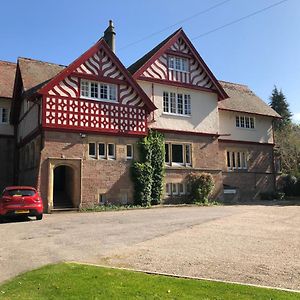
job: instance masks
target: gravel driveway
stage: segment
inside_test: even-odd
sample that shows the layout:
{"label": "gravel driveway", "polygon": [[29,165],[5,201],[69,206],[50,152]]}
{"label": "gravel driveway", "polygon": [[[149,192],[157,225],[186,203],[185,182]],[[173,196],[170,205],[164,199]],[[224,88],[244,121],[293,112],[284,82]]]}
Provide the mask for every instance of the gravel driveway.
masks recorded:
{"label": "gravel driveway", "polygon": [[94,213],[64,213],[48,215],[41,221],[15,222],[0,224],[1,247],[0,252],[0,282],[20,273],[50,263],[70,260],[136,268],[151,271],[155,271],[225,280],[274,286],[300,290],[300,206],[250,206],[246,206],[160,208],[129,211]]}

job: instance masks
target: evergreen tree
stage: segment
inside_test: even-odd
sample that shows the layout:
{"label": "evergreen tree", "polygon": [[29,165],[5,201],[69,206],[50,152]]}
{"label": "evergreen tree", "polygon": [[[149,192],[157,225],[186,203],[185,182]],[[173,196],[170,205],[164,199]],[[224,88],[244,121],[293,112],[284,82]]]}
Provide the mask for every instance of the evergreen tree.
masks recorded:
{"label": "evergreen tree", "polygon": [[277,87],[275,85],[270,98],[270,105],[275,111],[281,115],[282,119],[279,119],[274,122],[275,129],[279,129],[280,130],[286,127],[291,124],[291,117],[292,115],[289,109],[289,105],[284,94],[283,94],[282,90],[278,91]]}

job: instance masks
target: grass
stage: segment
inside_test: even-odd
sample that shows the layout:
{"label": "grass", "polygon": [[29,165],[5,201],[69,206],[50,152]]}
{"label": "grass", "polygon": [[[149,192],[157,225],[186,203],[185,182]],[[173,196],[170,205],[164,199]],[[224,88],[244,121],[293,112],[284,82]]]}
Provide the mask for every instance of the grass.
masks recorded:
{"label": "grass", "polygon": [[286,300],[293,299],[299,299],[300,294],[269,289],[240,285],[208,281],[189,279],[184,279],[165,276],[153,275],[137,272],[75,264],[66,263],[62,264],[50,265],[44,267],[18,276],[12,280],[0,286],[0,299],[20,299],[24,300],[37,299],[41,300],[46,299],[133,299],[200,299],[211,300],[228,299],[232,300],[237,299],[241,300],[248,299],[282,299]]}

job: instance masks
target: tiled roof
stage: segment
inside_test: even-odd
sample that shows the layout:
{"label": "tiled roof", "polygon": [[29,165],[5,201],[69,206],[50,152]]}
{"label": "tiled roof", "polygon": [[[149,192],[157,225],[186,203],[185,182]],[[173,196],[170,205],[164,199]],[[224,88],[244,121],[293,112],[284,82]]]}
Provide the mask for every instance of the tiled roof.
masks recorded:
{"label": "tiled roof", "polygon": [[3,61],[0,61],[0,97],[11,98],[12,98],[13,94],[14,81],[15,79],[16,65],[15,63]]}
{"label": "tiled roof", "polygon": [[24,90],[26,92],[33,88],[35,89],[40,87],[64,69],[66,68],[66,66],[50,63],[32,59],[19,57],[18,61],[22,78]]}
{"label": "tiled roof", "polygon": [[180,28],[169,36],[159,44],[156,46],[142,57],[134,63],[127,68],[130,73],[133,74],[143,66],[158,50],[164,45],[175,35],[182,29]]}
{"label": "tiled roof", "polygon": [[226,92],[229,96],[229,98],[223,100],[218,102],[219,109],[229,110],[250,113],[259,114],[274,117],[280,117],[280,115],[261,99],[252,91],[250,90],[248,86],[242,84],[232,83],[224,81],[219,81],[221,85]]}

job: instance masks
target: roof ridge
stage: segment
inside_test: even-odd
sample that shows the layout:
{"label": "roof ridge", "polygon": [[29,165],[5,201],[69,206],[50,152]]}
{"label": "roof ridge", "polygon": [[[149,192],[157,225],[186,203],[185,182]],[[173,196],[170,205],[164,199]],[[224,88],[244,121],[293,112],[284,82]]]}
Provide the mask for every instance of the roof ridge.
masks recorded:
{"label": "roof ridge", "polygon": [[36,59],[25,57],[18,57],[18,60],[21,59],[32,61],[43,63],[45,63],[58,66],[63,67],[67,67],[67,65],[64,65],[50,62],[46,61],[44,61]]}
{"label": "roof ridge", "polygon": [[12,62],[4,60],[0,60],[0,63],[9,64],[16,65],[16,63],[14,62]]}
{"label": "roof ridge", "polygon": [[220,82],[226,83],[233,84],[241,86],[242,86],[250,88],[249,87],[247,84],[239,83],[232,82],[223,80],[217,80]]}

